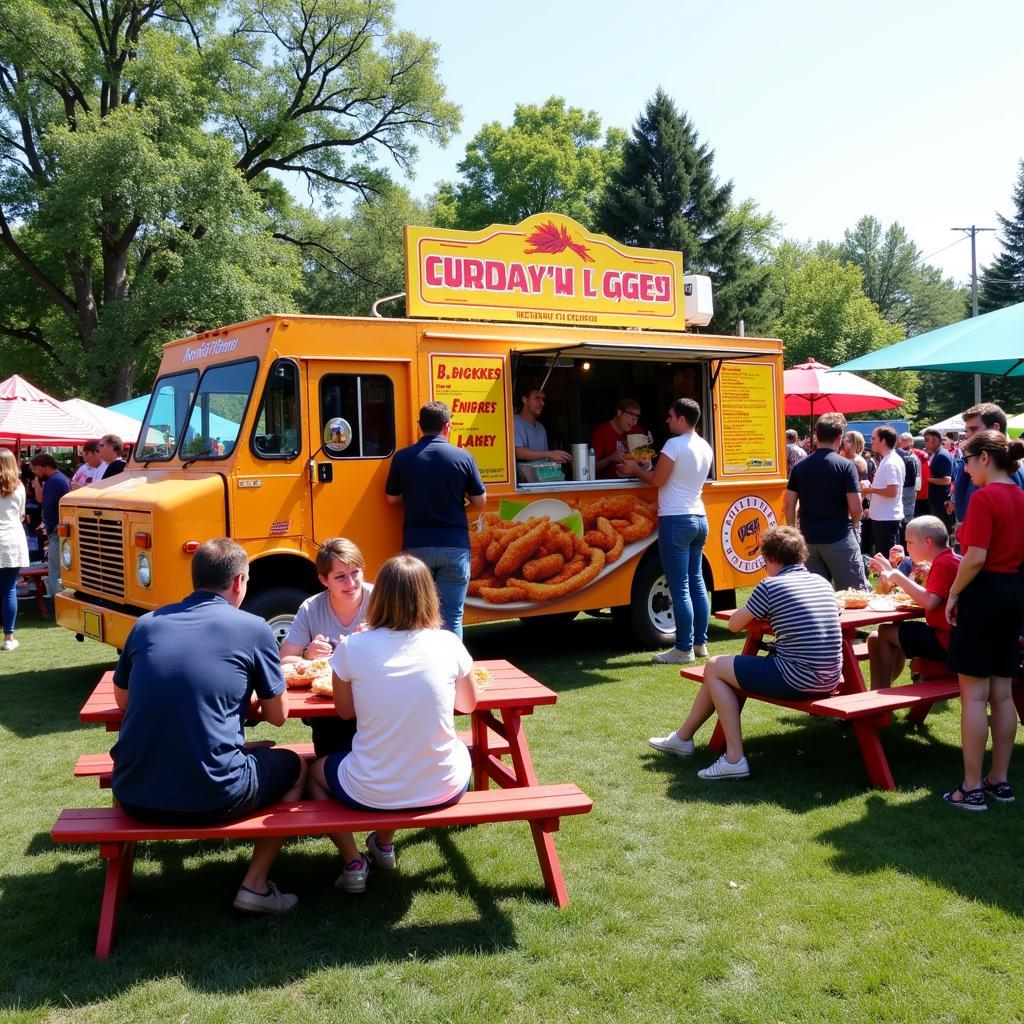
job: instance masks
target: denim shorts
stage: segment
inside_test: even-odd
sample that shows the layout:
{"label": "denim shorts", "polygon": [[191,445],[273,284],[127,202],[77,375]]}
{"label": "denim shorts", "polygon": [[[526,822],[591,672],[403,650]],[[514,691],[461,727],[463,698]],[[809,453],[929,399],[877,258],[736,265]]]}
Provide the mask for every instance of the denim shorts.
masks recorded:
{"label": "denim shorts", "polygon": [[338,802],[355,810],[373,813],[389,812],[402,813],[435,810],[451,806],[459,802],[469,787],[468,781],[465,788],[450,799],[441,803],[427,806],[403,808],[376,808],[363,804],[356,800],[347,793],[340,782],[339,771],[341,764],[348,753],[335,753],[328,756],[324,764],[324,774],[332,795]]}
{"label": "denim shorts", "polygon": [[764,656],[739,655],[734,657],[733,668],[736,679],[743,690],[767,697],[795,701],[817,699],[832,693],[835,688],[825,691],[809,691],[796,688],[784,679],[776,658],[772,655]]}

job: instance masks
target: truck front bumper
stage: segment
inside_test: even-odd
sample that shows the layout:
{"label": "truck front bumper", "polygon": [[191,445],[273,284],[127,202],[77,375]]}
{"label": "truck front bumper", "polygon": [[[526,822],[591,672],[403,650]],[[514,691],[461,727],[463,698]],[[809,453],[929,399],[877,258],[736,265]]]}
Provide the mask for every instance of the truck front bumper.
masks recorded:
{"label": "truck front bumper", "polygon": [[56,594],[55,603],[55,614],[58,625],[75,633],[80,634],[110,645],[120,650],[124,647],[128,635],[136,620],[136,615],[115,611],[98,604],[94,604],[68,592]]}

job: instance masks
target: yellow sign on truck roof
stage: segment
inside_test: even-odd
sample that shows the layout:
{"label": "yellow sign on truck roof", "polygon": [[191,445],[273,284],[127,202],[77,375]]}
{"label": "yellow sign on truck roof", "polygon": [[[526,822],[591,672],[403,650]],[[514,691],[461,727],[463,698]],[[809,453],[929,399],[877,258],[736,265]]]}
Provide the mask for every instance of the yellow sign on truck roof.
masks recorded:
{"label": "yellow sign on truck roof", "polygon": [[558,214],[544,213],[531,216],[516,226],[495,225],[473,232],[408,226],[405,230],[408,315],[421,317],[643,328],[682,331],[685,327],[682,253],[626,247],[606,236],[588,233],[579,223]]}

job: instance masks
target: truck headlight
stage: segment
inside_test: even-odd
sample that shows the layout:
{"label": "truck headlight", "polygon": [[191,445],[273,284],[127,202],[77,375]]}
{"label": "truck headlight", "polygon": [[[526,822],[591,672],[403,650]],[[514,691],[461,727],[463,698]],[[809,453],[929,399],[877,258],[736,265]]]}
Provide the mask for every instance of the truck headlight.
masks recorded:
{"label": "truck headlight", "polygon": [[152,579],[152,568],[149,556],[143,553],[138,555],[136,565],[136,574],[138,583],[143,587],[147,588],[151,585]]}
{"label": "truck headlight", "polygon": [[73,562],[73,551],[70,539],[62,539],[60,546],[60,558],[63,569],[70,569]]}

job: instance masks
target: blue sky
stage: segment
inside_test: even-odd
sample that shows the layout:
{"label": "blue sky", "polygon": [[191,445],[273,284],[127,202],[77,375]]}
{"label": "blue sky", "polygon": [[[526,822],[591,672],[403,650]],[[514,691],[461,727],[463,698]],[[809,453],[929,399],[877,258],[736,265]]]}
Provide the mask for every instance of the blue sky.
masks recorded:
{"label": "blue sky", "polygon": [[[512,4],[462,0],[397,0],[397,24],[438,42],[448,94],[463,109],[463,132],[446,150],[422,144],[412,188],[420,196],[430,192],[438,179],[454,177],[467,140],[487,121],[509,122],[516,102],[540,103],[553,94],[600,114],[603,124],[629,127],[659,84],[687,111],[702,139],[712,144],[718,177],[733,180],[736,198],[751,197],[781,220],[788,237],[836,240],[865,213],[903,224],[926,257],[960,282],[970,279],[970,248],[949,228],[973,224],[995,227],[995,212],[1012,213],[1011,195],[1024,147],[1020,105],[1024,92],[1024,4],[1010,0],[964,3],[910,0],[816,3],[781,0],[774,4],[737,0],[702,4],[656,0],[611,3],[606,0],[517,0]],[[992,258],[995,242],[992,234],[979,235],[979,265]]]}

